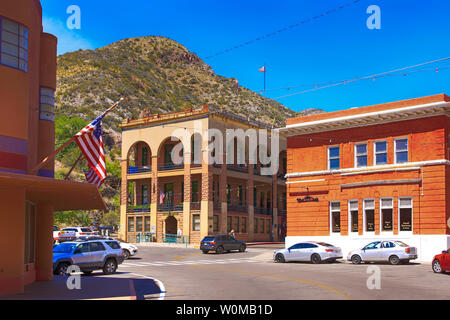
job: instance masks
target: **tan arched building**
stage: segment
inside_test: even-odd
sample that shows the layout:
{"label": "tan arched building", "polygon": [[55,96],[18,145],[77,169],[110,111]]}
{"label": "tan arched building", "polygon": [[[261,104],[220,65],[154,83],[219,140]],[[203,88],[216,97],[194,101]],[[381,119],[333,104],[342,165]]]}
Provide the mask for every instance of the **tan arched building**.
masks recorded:
{"label": "tan arched building", "polygon": [[[253,130],[266,129],[269,136],[273,136],[273,131],[264,124],[226,112],[217,111],[205,106],[197,110],[189,109],[179,112],[152,115],[134,120],[125,120],[122,124],[122,178],[120,238],[131,242],[140,241],[177,242],[198,244],[201,238],[209,234],[227,233],[234,229],[236,238],[247,241],[263,241],[276,240],[284,235],[286,201],[284,173],[286,154],[286,141],[282,138],[276,143],[279,150],[277,162],[281,165],[270,175],[263,175],[260,161],[255,164],[249,161],[249,153],[256,144],[249,145],[249,139],[245,138],[244,144],[238,144],[237,139]],[[223,149],[222,164],[208,160],[207,153],[216,156],[207,146],[216,139],[223,142],[216,149]],[[227,150],[226,136],[229,129],[242,129],[229,145]],[[226,160],[227,155],[232,155],[232,163]],[[178,154],[180,158],[176,162],[173,156]],[[171,152],[178,147],[180,152]]]}
{"label": "tan arched building", "polygon": [[49,162],[35,174],[34,169],[40,161],[53,152],[55,144],[54,111],[55,105],[57,40],[55,36],[42,32],[42,9],[39,0],[16,0],[14,1],[0,1],[0,190],[0,289],[0,294],[10,294],[23,292],[24,286],[37,280],[44,281],[52,279],[52,242],[53,212],[74,209],[104,209],[105,205],[96,187],[85,183],[54,180],[54,162]]}

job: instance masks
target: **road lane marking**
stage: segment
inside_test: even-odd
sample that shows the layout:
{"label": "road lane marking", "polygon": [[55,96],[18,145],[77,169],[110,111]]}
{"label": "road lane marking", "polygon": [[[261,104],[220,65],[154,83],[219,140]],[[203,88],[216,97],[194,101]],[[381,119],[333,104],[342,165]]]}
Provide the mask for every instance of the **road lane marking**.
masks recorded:
{"label": "road lane marking", "polygon": [[202,253],[203,252],[199,252],[195,253],[189,254],[181,256],[180,256],[174,259],[174,261],[180,261],[180,260],[190,256],[201,255]]}
{"label": "road lane marking", "polygon": [[335,289],[320,283],[309,280],[301,279],[278,275],[268,274],[253,272],[245,271],[233,270],[222,268],[212,268],[214,267],[199,266],[193,265],[189,267],[191,267],[205,269],[207,270],[220,271],[236,273],[266,277],[279,278],[277,279],[289,280],[307,284],[325,289],[339,295],[343,297],[347,300],[351,300],[352,299],[343,293]]}

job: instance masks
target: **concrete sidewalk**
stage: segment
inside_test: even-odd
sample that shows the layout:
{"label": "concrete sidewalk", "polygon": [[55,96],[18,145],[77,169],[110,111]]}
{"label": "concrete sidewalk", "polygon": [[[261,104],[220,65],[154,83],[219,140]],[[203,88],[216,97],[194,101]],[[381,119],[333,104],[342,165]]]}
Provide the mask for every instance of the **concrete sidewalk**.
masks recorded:
{"label": "concrete sidewalk", "polygon": [[125,273],[118,273],[114,275],[105,276],[100,273],[95,273],[91,276],[87,276],[81,275],[80,280],[81,288],[70,290],[67,285],[68,277],[55,276],[53,281],[41,282],[36,282],[25,287],[25,293],[12,296],[0,296],[0,300],[138,300],[149,295],[159,295],[160,291],[159,287],[156,285],[152,279],[144,279],[140,277],[131,276]]}

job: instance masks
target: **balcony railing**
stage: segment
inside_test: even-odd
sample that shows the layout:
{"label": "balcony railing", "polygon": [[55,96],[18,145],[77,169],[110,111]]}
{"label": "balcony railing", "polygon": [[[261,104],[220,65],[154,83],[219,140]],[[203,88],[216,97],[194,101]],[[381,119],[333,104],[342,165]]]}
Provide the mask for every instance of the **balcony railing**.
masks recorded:
{"label": "balcony railing", "polygon": [[242,212],[248,212],[248,207],[244,205],[228,204],[227,207],[227,211]]}
{"label": "balcony railing", "polygon": [[257,207],[253,209],[255,214],[272,215],[272,208],[261,208]]}
{"label": "balcony railing", "polygon": [[168,163],[158,164],[158,170],[161,171],[166,171],[173,170],[184,169],[184,164],[178,164]]}
{"label": "balcony railing", "polygon": [[183,211],[183,204],[158,204],[158,211],[161,212],[182,211]]}
{"label": "balcony railing", "polygon": [[156,242],[156,233],[146,232],[138,232],[140,233],[132,234],[128,234],[127,238],[128,242],[133,243],[139,243],[152,242]]}
{"label": "balcony railing", "polygon": [[151,166],[130,166],[128,169],[128,174],[136,174],[140,173],[151,172]]}
{"label": "balcony railing", "polygon": [[245,165],[227,165],[227,170],[235,171],[240,172],[248,173],[248,167]]}
{"label": "balcony railing", "polygon": [[151,205],[141,205],[139,206],[128,206],[127,208],[127,212],[130,213],[147,213],[151,211],[150,206]]}
{"label": "balcony railing", "polygon": [[189,242],[189,236],[178,236],[175,234],[162,234],[162,242],[167,243],[177,243],[188,244]]}
{"label": "balcony railing", "polygon": [[193,210],[200,210],[201,206],[201,203],[199,202],[191,202],[190,205],[190,209]]}

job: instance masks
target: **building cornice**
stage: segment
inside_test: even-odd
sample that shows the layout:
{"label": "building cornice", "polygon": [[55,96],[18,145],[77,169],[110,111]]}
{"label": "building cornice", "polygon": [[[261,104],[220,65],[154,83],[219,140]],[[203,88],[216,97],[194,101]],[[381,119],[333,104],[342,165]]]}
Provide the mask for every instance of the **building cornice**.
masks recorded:
{"label": "building cornice", "polygon": [[292,136],[337,130],[349,128],[366,126],[392,122],[402,121],[421,118],[443,115],[450,116],[450,102],[444,101],[436,102],[411,106],[385,110],[352,115],[313,121],[305,122],[296,124],[292,124],[280,129],[280,133],[288,136]]}

